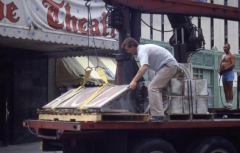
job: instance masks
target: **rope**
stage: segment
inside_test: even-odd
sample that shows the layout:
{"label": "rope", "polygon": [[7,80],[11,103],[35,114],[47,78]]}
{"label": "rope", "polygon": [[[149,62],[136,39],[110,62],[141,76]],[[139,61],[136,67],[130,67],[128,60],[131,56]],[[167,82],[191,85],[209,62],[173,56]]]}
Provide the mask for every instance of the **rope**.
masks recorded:
{"label": "rope", "polygon": [[90,68],[89,64],[90,66],[89,62],[90,64],[89,55],[90,57],[89,50],[89,16],[90,8],[90,4],[87,3],[89,2],[88,0],[85,4],[86,8],[87,6],[88,12],[88,19],[87,26],[88,40],[88,56],[87,54],[88,58],[88,67],[86,68]]}
{"label": "rope", "polygon": [[29,126],[29,118],[27,121],[27,127],[30,133],[37,136],[37,134],[32,131]]}
{"label": "rope", "polygon": [[[95,39],[93,34],[93,39],[94,47],[95,55],[97,62],[97,67],[95,68],[99,67],[99,62],[98,55],[96,50]],[[91,14],[91,11],[89,9],[90,21],[92,20]]]}
{"label": "rope", "polygon": [[[108,71],[111,71],[107,68],[104,68],[99,65],[99,61],[98,54],[96,48],[97,48],[95,42],[95,38],[93,34],[92,38],[93,36],[93,42],[95,49],[94,47],[96,62],[97,60],[97,66],[94,68],[96,69],[100,67],[100,68],[105,69],[103,70],[107,73],[105,74],[109,74],[112,78],[112,74],[109,73],[113,73]],[[90,18],[90,22],[92,19],[91,14],[91,10],[88,11]],[[108,11],[109,9],[105,3],[105,7],[107,8]]]}

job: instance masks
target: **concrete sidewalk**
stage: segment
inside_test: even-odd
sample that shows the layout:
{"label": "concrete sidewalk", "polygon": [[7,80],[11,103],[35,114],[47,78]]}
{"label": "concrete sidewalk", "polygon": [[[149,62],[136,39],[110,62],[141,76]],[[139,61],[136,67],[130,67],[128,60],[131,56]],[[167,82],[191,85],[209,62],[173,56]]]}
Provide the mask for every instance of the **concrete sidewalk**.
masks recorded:
{"label": "concrete sidewalk", "polygon": [[0,147],[0,153],[62,153],[62,151],[56,151],[44,152],[39,149],[40,145],[40,142],[36,142],[32,143],[23,144],[15,145],[9,145],[6,147]]}

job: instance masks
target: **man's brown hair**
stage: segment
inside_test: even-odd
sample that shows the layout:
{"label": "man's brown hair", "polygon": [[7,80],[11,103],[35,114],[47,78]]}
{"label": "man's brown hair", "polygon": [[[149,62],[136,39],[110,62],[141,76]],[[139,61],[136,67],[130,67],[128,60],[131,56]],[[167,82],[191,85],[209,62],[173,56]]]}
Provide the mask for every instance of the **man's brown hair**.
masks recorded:
{"label": "man's brown hair", "polygon": [[131,37],[127,37],[123,42],[122,44],[122,48],[125,48],[126,44],[129,48],[133,46],[136,47],[140,44],[135,40],[135,39]]}
{"label": "man's brown hair", "polygon": [[230,50],[230,44],[229,43],[225,43],[226,46],[227,44]]}

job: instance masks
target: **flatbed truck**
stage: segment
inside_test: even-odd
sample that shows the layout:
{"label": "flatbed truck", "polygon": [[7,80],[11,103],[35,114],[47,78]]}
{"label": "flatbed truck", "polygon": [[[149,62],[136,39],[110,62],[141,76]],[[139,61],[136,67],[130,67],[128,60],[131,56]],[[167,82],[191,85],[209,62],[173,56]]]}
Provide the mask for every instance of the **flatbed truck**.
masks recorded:
{"label": "flatbed truck", "polygon": [[[23,122],[24,127],[33,128],[36,132],[37,136],[43,140],[43,151],[63,150],[63,153],[141,153],[151,153],[155,152],[168,153],[216,153],[238,153],[240,150],[240,134],[239,130],[240,126],[239,109],[233,112],[227,111],[229,112],[219,110],[221,115],[218,115],[217,119],[209,120],[205,119],[187,120],[172,120],[161,123],[157,123],[145,121],[112,121],[88,122],[77,122],[55,121],[27,120]],[[225,114],[233,118],[223,118]]]}
{"label": "flatbed truck", "polygon": [[[209,114],[204,115],[191,113],[187,114],[167,115],[165,121],[162,123],[148,122],[149,114],[140,114],[124,113],[124,116],[120,113],[111,114],[103,113],[96,113],[93,117],[100,116],[101,120],[88,120],[80,121],[69,119],[68,121],[53,118],[50,120],[43,120],[39,119],[35,120],[23,120],[23,126],[27,128],[38,137],[42,139],[42,147],[43,151],[52,151],[63,150],[63,153],[239,153],[240,151],[240,109],[228,110],[218,108],[216,109],[209,109]],[[108,5],[122,6],[123,12],[123,20],[122,25],[115,25],[119,32],[119,45],[127,36],[131,35],[135,38],[140,38],[139,34],[140,16],[141,12],[146,13],[154,13],[169,14],[169,18],[173,28],[176,28],[181,23],[189,22],[187,18],[182,18],[181,15],[190,15],[214,17],[235,20],[239,20],[239,15],[240,9],[208,3],[201,3],[190,0],[161,0],[157,1],[153,0],[140,0],[136,1],[132,0],[104,0]],[[127,58],[122,48],[119,46],[119,52],[116,56],[118,63],[116,83],[121,84],[127,80],[122,73],[124,69],[123,64]],[[185,61],[184,57],[188,51],[189,47],[180,47],[179,53],[179,44],[174,46],[176,50],[175,55],[176,59],[181,62]],[[190,36],[189,30],[191,27],[183,27],[185,30],[181,43],[186,37]],[[198,46],[204,42],[202,38],[197,41]],[[56,114],[57,117],[67,114]],[[188,45],[193,42],[184,42]],[[178,37],[175,36],[176,43]],[[181,58],[176,57],[176,55],[181,56]],[[159,6],[158,9],[153,9]]]}

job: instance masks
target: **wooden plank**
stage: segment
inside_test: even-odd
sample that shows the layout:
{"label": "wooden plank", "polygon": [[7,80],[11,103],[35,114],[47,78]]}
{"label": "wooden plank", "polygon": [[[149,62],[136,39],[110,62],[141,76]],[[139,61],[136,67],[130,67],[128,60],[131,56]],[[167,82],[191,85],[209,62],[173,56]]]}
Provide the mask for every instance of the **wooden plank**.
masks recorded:
{"label": "wooden plank", "polygon": [[85,114],[79,115],[69,115],[71,114],[65,115],[61,115],[57,114],[59,115],[49,114],[39,114],[39,120],[43,120],[58,121],[77,121],[75,122],[79,121],[83,122],[92,121],[94,122],[101,121],[101,116],[100,114],[96,114],[84,115]]}

